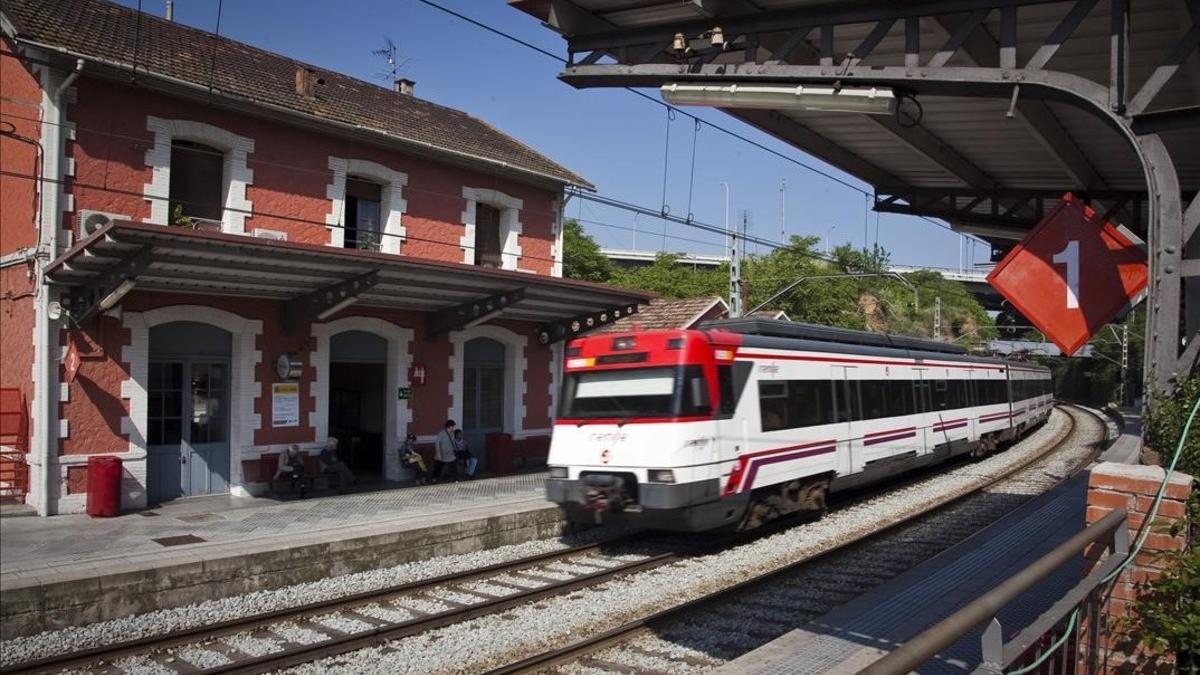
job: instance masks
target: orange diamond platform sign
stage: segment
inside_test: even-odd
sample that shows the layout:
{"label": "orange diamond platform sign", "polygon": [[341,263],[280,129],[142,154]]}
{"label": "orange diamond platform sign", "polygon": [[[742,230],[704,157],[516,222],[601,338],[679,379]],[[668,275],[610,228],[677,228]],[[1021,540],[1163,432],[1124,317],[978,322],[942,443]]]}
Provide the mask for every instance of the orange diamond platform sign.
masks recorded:
{"label": "orange diamond platform sign", "polygon": [[1068,192],[1057,208],[1043,219],[988,275],[988,282],[1068,356],[1075,352],[1144,290],[1148,281],[1148,267],[1145,254],[1110,223],[1102,221],[1098,214]]}

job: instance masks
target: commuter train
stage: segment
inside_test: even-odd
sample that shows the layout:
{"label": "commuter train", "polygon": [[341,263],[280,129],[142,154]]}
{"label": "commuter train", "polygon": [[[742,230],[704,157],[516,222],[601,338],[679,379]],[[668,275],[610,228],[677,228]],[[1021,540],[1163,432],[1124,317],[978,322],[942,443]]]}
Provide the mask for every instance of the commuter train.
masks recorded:
{"label": "commuter train", "polygon": [[606,334],[577,338],[566,345],[563,384],[548,460],[547,498],[563,507],[571,521],[586,523],[626,521],[646,528],[687,531],[752,528],[781,515],[798,512],[821,516],[829,493],[863,485],[966,453],[981,457],[1049,419],[1053,401],[1050,372],[1042,366],[968,355],[961,347],[933,341],[779,321],[736,319],[705,323],[700,329]]}

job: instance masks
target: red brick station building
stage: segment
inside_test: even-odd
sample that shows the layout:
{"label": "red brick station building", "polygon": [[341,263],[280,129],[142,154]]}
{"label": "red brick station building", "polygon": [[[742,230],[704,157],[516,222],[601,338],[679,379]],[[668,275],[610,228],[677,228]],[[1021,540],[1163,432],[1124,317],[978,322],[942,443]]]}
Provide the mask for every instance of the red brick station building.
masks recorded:
{"label": "red brick station building", "polygon": [[401,479],[396,447],[410,431],[428,443],[448,417],[457,420],[477,450],[488,433],[506,433],[529,453],[545,452],[552,423],[563,338],[631,313],[650,299],[646,294],[562,279],[562,213],[566,187],[590,188],[587,181],[477,118],[415,97],[411,81],[384,88],[99,0],[5,0],[0,11],[0,385],[3,390],[0,487],[48,515],[85,509],[88,457],[105,454],[123,459],[122,507],[137,508],[185,496],[254,493],[263,481],[259,459],[295,442],[310,450],[327,436],[337,436],[353,471],[382,480]]}

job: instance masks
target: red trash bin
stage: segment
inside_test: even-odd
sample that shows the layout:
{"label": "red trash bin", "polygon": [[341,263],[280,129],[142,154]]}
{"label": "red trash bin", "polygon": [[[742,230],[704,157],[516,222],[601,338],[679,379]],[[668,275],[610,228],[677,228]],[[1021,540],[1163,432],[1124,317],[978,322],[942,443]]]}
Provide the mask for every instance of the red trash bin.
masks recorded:
{"label": "red trash bin", "polygon": [[87,467],[87,501],[86,512],[90,517],[114,517],[119,515],[122,471],[122,460],[114,456],[89,457]]}
{"label": "red trash bin", "polygon": [[513,439],[511,434],[493,432],[485,435],[485,448],[487,456],[487,466],[489,470],[503,474],[512,473],[513,469],[512,447]]}

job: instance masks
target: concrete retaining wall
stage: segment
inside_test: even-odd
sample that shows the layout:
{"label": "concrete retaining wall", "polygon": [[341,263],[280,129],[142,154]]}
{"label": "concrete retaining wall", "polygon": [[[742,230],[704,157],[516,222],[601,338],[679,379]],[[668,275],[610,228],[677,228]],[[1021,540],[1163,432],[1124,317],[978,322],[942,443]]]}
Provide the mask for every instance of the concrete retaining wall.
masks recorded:
{"label": "concrete retaining wall", "polygon": [[235,551],[223,547],[221,554],[201,559],[202,551],[178,556],[184,562],[106,569],[89,576],[84,572],[49,583],[23,583],[20,578],[5,580],[0,598],[0,623],[3,627],[3,639],[221,598],[452,554],[459,554],[558,536],[564,532],[565,522],[557,506],[546,507],[458,522],[440,522],[414,529],[363,533],[331,541],[302,540],[281,549],[278,542],[259,544],[247,541]]}

